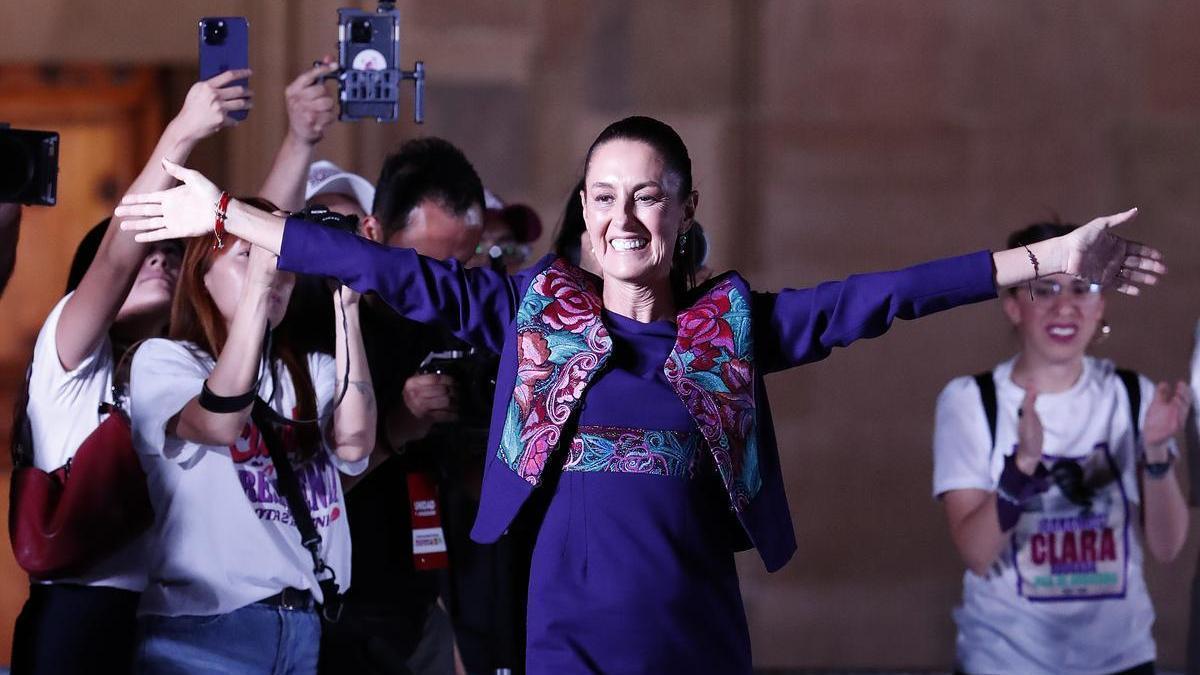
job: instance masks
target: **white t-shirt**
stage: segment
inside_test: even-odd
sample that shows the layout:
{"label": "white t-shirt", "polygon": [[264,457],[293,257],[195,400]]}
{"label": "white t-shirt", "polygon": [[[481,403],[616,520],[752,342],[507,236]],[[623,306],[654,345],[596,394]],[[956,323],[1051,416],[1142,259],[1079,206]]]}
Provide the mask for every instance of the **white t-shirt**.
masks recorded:
{"label": "white t-shirt", "polygon": [[[106,334],[73,370],[67,371],[63,367],[57,353],[56,334],[62,311],[71,294],[67,294],[54,308],[44,323],[36,341],[30,373],[27,411],[31,429],[34,467],[50,472],[60,468],[72,458],[80,445],[99,425],[103,418],[98,411],[102,402],[113,402],[111,388],[114,365],[111,342]],[[55,582],[119,588],[139,592],[145,584],[145,573],[142,561],[143,545],[140,537],[77,577],[60,579]]]}
{"label": "white t-shirt", "polygon": [[[984,577],[965,572],[962,605],[955,610],[958,668],[967,673],[1083,675],[1115,672],[1156,659],[1151,629],[1155,616],[1142,574],[1143,553],[1139,540],[1137,449],[1131,425],[1128,395],[1111,362],[1086,357],[1079,381],[1065,392],[1039,395],[1035,406],[1044,428],[1044,464],[1074,473],[1075,482],[1053,480],[1050,488],[1027,505],[1004,550]],[[995,452],[977,386],[972,376],[953,379],[938,397],[934,443],[934,495],[960,489],[996,490],[1005,458],[1016,448],[1017,412],[1025,392],[1011,381],[1014,358],[994,368],[998,407]],[[1153,384],[1140,377],[1142,421],[1153,395]]]}
{"label": "white t-shirt", "polygon": [[[237,444],[225,447],[201,445],[165,435],[166,424],[196,395],[215,364],[212,358],[184,343],[160,339],[145,342],[133,358],[131,381],[133,438],[147,476],[156,518],[149,542],[148,567],[149,579],[138,613],[157,615],[211,615],[227,613],[292,587],[310,590],[319,601],[322,597],[309,552],[303,547],[286,502],[275,488],[274,466],[254,424],[248,422]],[[322,542],[322,558],[336,571],[339,587],[344,591],[350,584],[351,542],[338,470],[354,475],[366,469],[367,459],[352,463],[341,462],[326,445],[307,462],[293,464]],[[307,359],[322,418],[332,409],[336,367],[331,356],[311,353]],[[276,411],[295,418],[295,392],[285,366],[276,363],[278,383],[271,404]],[[271,377],[260,377],[259,397],[271,396]],[[288,442],[287,428],[279,434]]]}

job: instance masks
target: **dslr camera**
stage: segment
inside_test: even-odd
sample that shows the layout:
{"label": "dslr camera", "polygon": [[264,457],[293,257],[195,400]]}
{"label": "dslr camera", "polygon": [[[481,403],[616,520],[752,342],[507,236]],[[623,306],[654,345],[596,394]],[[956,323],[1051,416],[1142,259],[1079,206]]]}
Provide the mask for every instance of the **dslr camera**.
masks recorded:
{"label": "dslr camera", "polygon": [[53,206],[56,202],[59,153],[59,134],[55,132],[31,130],[11,129],[7,123],[0,123],[0,202]]}
{"label": "dslr camera", "polygon": [[444,374],[450,376],[458,387],[460,399],[460,418],[465,427],[477,426],[487,429],[495,391],[498,360],[495,356],[473,348],[465,348],[430,352],[418,367],[418,374]]}
{"label": "dslr camera", "polygon": [[311,205],[294,214],[305,220],[353,234],[358,234],[359,218],[354,215],[344,215],[333,211],[322,205]]}

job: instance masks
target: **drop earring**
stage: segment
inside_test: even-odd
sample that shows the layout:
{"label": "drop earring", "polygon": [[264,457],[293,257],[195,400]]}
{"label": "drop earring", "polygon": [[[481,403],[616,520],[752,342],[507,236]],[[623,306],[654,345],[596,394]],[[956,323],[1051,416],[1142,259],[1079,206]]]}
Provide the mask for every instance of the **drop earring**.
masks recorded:
{"label": "drop earring", "polygon": [[1096,344],[1101,344],[1108,340],[1112,333],[1112,325],[1105,319],[1101,319],[1100,325],[1093,343]]}

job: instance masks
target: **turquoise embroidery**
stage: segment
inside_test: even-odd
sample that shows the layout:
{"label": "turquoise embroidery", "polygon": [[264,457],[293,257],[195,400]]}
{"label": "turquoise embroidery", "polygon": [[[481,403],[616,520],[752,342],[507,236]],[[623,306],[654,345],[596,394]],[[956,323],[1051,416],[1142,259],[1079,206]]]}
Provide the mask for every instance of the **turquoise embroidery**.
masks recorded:
{"label": "turquoise embroidery", "polygon": [[678,333],[677,342],[664,368],[668,379],[700,428],[734,507],[740,511],[756,496],[762,485],[758,464],[757,421],[754,397],[754,356],[749,303],[730,278],[719,282],[694,304],[677,316]]}
{"label": "turquoise embroidery", "polygon": [[592,281],[579,269],[558,259],[534,279],[518,310],[516,324],[517,375],[513,396],[509,404],[498,450],[498,457],[531,485],[538,485],[547,460],[559,444],[562,428],[581,400],[584,390],[594,374],[602,368],[611,350],[611,339],[601,321],[599,296]]}
{"label": "turquoise embroidery", "polygon": [[699,434],[689,431],[669,431],[586,425],[580,427],[570,447],[563,471],[628,473],[649,474],[667,476],[687,476],[691,474],[700,440]]}

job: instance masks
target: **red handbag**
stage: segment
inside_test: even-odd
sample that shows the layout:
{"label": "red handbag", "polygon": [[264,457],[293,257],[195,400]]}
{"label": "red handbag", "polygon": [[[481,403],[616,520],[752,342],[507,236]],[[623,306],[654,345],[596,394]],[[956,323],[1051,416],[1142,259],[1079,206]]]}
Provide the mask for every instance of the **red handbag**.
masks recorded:
{"label": "red handbag", "polygon": [[50,473],[31,466],[18,467],[13,470],[10,494],[9,529],[12,546],[18,564],[34,578],[53,579],[82,572],[131,541],[152,524],[154,518],[144,474],[133,447],[130,423],[123,410],[105,403],[109,415],[84,441],[66,465]]}

